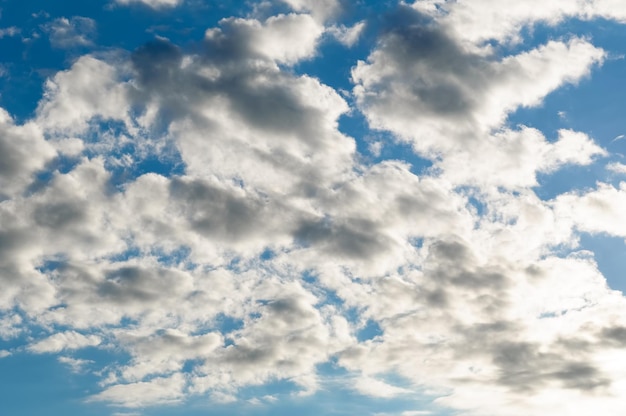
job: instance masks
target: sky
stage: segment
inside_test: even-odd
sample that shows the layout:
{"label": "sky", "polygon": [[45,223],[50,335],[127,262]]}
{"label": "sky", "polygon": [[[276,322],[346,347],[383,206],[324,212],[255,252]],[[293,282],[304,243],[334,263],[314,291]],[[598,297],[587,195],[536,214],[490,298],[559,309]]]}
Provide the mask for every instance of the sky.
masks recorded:
{"label": "sky", "polygon": [[10,416],[50,415],[137,416],[199,415],[537,416],[622,415],[626,413],[626,159],[626,4],[620,0],[249,0],[96,0],[88,1],[0,0],[0,413]]}

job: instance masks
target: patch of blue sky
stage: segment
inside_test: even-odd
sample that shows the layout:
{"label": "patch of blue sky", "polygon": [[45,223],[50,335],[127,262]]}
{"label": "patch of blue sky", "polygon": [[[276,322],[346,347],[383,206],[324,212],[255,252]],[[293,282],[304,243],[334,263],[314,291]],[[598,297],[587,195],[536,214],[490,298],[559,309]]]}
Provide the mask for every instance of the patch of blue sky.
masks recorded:
{"label": "patch of blue sky", "polygon": [[151,252],[151,255],[156,257],[160,264],[167,266],[179,266],[183,265],[188,266],[192,266],[188,261],[189,257],[191,253],[191,249],[187,246],[181,246],[169,252],[160,249],[156,249]]}
{"label": "patch of blue sky", "polygon": [[[103,363],[110,363],[114,361],[127,361],[128,357],[118,351],[99,348],[86,348],[76,352],[65,352],[58,354],[33,354],[25,352],[17,352],[0,360],[0,374],[11,374],[10,379],[5,377],[0,378],[0,399],[3,414],[14,416],[27,416],[41,414],[51,415],[86,414],[97,416],[111,416],[112,410],[109,406],[99,403],[87,403],[86,398],[101,391],[99,371],[103,369]],[[65,357],[71,360],[81,360],[79,365],[84,368],[72,368],[70,364],[61,362],[60,357]]]}
{"label": "patch of blue sky", "polygon": [[355,139],[359,160],[362,163],[366,166],[370,166],[386,160],[397,160],[410,165],[410,171],[418,176],[426,173],[428,169],[432,167],[433,162],[416,154],[409,143],[405,142],[386,131],[370,129],[367,121],[361,112],[355,110],[349,114],[342,116],[339,121],[339,130],[345,134]]}
{"label": "patch of blue sky", "polygon": [[67,258],[64,256],[57,256],[53,258],[42,259],[41,263],[39,267],[37,267],[37,271],[44,274],[50,273],[64,267],[67,263]]}
{"label": "patch of blue sky", "polygon": [[569,129],[587,134],[609,152],[608,156],[599,158],[590,166],[565,166],[554,172],[540,173],[535,191],[542,200],[549,200],[562,193],[594,188],[597,181],[616,183],[621,179],[605,169],[608,162],[621,162],[626,148],[626,142],[614,139],[626,133],[626,124],[624,120],[620,103],[626,93],[626,86],[623,82],[623,75],[626,71],[626,61],[623,57],[626,52],[626,34],[618,24],[601,20],[589,22],[574,19],[556,27],[540,25],[526,32],[529,39],[523,47],[536,46],[544,43],[551,39],[567,39],[571,33],[582,34],[592,39],[594,45],[601,47],[609,54],[606,60],[601,66],[592,68],[592,76],[583,79],[576,85],[566,85],[549,94],[538,107],[520,108],[509,116],[508,123],[511,128],[523,125],[535,128],[541,131],[549,141],[555,141],[558,137],[558,129]]}
{"label": "patch of blue sky", "polygon": [[97,416],[110,416],[110,410],[102,406],[86,406],[84,402],[86,390],[90,390],[96,387],[96,379],[88,374],[81,375],[73,374],[68,367],[59,361],[56,355],[43,355],[15,354],[0,360],[0,374],[12,374],[10,379],[3,377],[0,392],[0,401],[2,405],[2,412],[12,416],[27,416],[39,414],[55,415],[72,414],[85,414],[87,407],[90,415]]}
{"label": "patch of blue sky", "polygon": [[366,322],[364,326],[358,330],[356,336],[358,341],[361,342],[374,339],[379,336],[383,335],[383,332],[380,326],[377,322],[370,319]]}
{"label": "patch of blue sky", "polygon": [[[241,329],[244,327],[244,320],[237,318],[221,313],[215,317],[211,326],[211,330],[207,331],[210,332],[216,330],[225,335],[226,335]],[[194,335],[198,335],[196,332]]]}
{"label": "patch of blue sky", "polygon": [[605,277],[609,286],[613,289],[626,293],[626,244],[622,238],[599,234],[593,235],[586,233],[582,233],[580,237],[580,248],[592,251],[599,270]]}
{"label": "patch of blue sky", "polygon": [[108,260],[112,262],[125,262],[132,259],[141,258],[144,253],[137,247],[131,245],[127,249],[123,251],[107,257]]}
{"label": "patch of blue sky", "polygon": [[595,46],[603,48],[608,54],[602,65],[593,68],[591,76],[584,78],[576,85],[566,85],[549,94],[538,107],[520,108],[509,116],[509,124],[513,127],[520,124],[539,129],[550,140],[555,140],[558,129],[566,128],[587,133],[601,145],[613,152],[619,143],[612,140],[626,131],[626,124],[624,120],[620,103],[626,91],[626,86],[623,82],[623,75],[626,70],[626,61],[623,57],[626,53],[626,33],[621,25],[603,20],[583,21],[573,19],[556,27],[538,26],[528,33],[532,35],[524,46],[525,49],[542,44],[551,39],[566,39],[574,33],[590,38]]}

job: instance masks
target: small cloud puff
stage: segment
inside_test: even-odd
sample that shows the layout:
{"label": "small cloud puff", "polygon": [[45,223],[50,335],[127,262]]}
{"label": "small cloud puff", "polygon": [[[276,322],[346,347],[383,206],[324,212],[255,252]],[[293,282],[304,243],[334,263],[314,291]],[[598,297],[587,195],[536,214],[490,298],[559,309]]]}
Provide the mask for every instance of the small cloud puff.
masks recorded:
{"label": "small cloud puff", "polygon": [[78,16],[69,18],[61,17],[42,25],[42,29],[48,34],[51,45],[55,48],[64,49],[79,47],[93,46],[93,39],[96,34],[96,21],[90,18]]}

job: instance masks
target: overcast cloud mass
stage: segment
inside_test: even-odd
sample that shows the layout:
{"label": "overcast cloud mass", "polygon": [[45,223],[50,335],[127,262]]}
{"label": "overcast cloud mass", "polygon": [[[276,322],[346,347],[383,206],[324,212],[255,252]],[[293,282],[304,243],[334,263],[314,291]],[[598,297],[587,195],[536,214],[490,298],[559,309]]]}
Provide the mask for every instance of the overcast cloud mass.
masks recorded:
{"label": "overcast cloud mass", "polygon": [[[623,132],[626,3],[618,0],[422,0],[410,1],[276,0],[239,3],[190,0],[120,0],[56,6],[29,0],[19,9],[2,1],[0,41],[10,52],[0,66],[0,377],[11,416],[32,414],[28,404],[10,397],[45,397],[53,416],[71,402],[80,415],[261,415],[306,414],[416,416],[625,415],[626,406],[626,299],[622,292],[626,253],[626,186]],[[54,381],[76,387],[73,398],[55,397]]]}

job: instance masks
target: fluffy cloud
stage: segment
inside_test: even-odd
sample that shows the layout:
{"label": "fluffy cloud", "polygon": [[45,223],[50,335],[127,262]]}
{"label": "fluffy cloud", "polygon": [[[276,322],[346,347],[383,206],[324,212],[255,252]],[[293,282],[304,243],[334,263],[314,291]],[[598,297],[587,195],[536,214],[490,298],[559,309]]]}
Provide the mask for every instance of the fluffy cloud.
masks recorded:
{"label": "fluffy cloud", "polygon": [[149,381],[126,384],[119,384],[108,388],[90,399],[92,401],[105,401],[120,406],[131,408],[143,407],[149,404],[153,406],[178,403],[183,399],[185,382],[184,378],[181,374],[177,374],[170,377],[163,377],[155,378]]}
{"label": "fluffy cloud", "polygon": [[51,353],[69,350],[74,350],[84,348],[90,346],[96,346],[101,343],[101,339],[95,335],[83,335],[74,331],[56,333],[56,334],[30,345],[28,350],[38,353]]}
{"label": "fluffy cloud", "polygon": [[12,37],[17,35],[21,33],[21,31],[18,27],[12,26],[11,27],[1,28],[0,29],[0,39],[6,37]]}
{"label": "fluffy cloud", "polygon": [[[234,401],[242,388],[286,379],[302,394],[312,394],[326,382],[318,366],[331,362],[350,372],[348,388],[365,395],[388,398],[425,391],[443,405],[471,414],[536,415],[602,408],[606,415],[622,414],[625,369],[622,365],[626,323],[623,295],[610,290],[590,253],[576,250],[579,231],[626,236],[621,212],[626,188],[607,185],[542,201],[533,191],[538,173],[551,173],[568,164],[587,165],[608,154],[585,133],[562,129],[553,138],[527,126],[507,127],[506,116],[521,106],[538,106],[547,94],[566,84],[575,84],[607,55],[585,38],[570,37],[504,57],[479,43],[488,38],[510,43],[519,27],[545,18],[515,6],[506,25],[483,33],[469,31],[463,40],[456,31],[463,7],[480,7],[490,2],[422,2],[400,6],[367,59],[353,68],[355,102],[373,128],[388,131],[434,163],[417,176],[408,164],[395,160],[363,164],[354,139],[339,131],[339,118],[355,110],[339,93],[312,76],[297,74],[297,63],[315,56],[324,32],[352,44],[363,26],[326,28],[322,23],[339,9],[339,2],[285,1],[297,12],[263,19],[222,19],[190,52],[162,38],[149,42],[128,55],[84,56],[48,80],[33,119],[18,125],[3,111],[0,140],[0,280],[1,338],[18,337],[21,326],[40,326],[47,335],[33,338],[24,349],[31,353],[63,353],[89,347],[116,347],[128,356],[101,369],[102,390],[89,399],[129,408],[178,403],[193,395],[206,394],[217,402]],[[179,164],[179,170],[134,171],[131,165],[148,157]],[[97,365],[64,356],[59,360],[77,370]],[[592,14],[609,16],[609,2],[595,1]],[[381,330],[368,340],[359,335],[367,322]],[[569,8],[554,17],[588,16]],[[555,410],[574,396],[577,407]],[[178,2],[143,2],[156,7]]]}
{"label": "fluffy cloud", "polygon": [[293,64],[303,59],[313,57],[317,40],[325,29],[310,16],[306,14],[290,14],[269,17],[264,23],[253,19],[240,19],[232,18],[221,20],[221,29],[209,29],[206,33],[206,40],[218,47],[221,53],[237,54],[248,59],[257,56],[270,59],[280,63]]}
{"label": "fluffy cloud", "polygon": [[478,44],[493,39],[504,42],[518,42],[522,40],[520,33],[524,27],[533,26],[541,23],[554,26],[569,18],[590,19],[602,18],[616,20],[622,22],[626,21],[626,9],[618,1],[610,0],[575,1],[559,0],[545,4],[538,0],[529,0],[522,2],[518,2],[505,8],[498,7],[498,2],[493,0],[463,0],[459,1],[443,0],[416,0],[411,7],[419,11],[436,17],[439,22],[458,38],[473,44]]}
{"label": "fluffy cloud", "polygon": [[574,83],[590,73],[591,66],[602,62],[606,53],[582,38],[573,38],[568,41],[551,41],[532,50],[501,58],[492,54],[467,50],[439,26],[435,26],[426,18],[404,6],[401,16],[390,17],[390,28],[366,61],[360,61],[351,73],[355,83],[354,94],[371,127],[395,132],[402,140],[409,141],[419,153],[427,155],[450,152],[459,147],[472,147],[491,131],[500,127],[509,113],[520,106],[528,107],[537,105],[550,92],[566,83]]}
{"label": "fluffy cloud", "polygon": [[75,16],[70,19],[63,17],[54,20],[42,26],[45,32],[48,33],[51,45],[56,48],[68,48],[84,46],[89,46],[93,44],[93,38],[96,33],[96,22],[92,19],[79,16]]}
{"label": "fluffy cloud", "polygon": [[357,23],[351,27],[347,27],[343,25],[330,27],[327,31],[327,33],[336,38],[339,42],[348,47],[352,47],[353,45],[357,43],[362,33],[366,26],[366,21],[362,21]]}
{"label": "fluffy cloud", "polygon": [[626,228],[624,225],[624,216],[622,208],[622,204],[626,203],[626,183],[622,182],[616,187],[606,184],[598,184],[597,189],[583,193],[572,193],[561,195],[554,201],[555,209],[559,211],[559,217],[571,220],[575,226],[580,230],[592,233],[603,233],[615,236],[626,237]]}
{"label": "fluffy cloud", "polygon": [[11,117],[4,109],[0,109],[0,166],[0,199],[3,200],[20,193],[35,180],[35,174],[46,166],[56,155],[54,147],[44,140],[43,132],[37,124],[29,123],[22,125],[15,125]]}
{"label": "fluffy cloud", "polygon": [[323,21],[328,18],[335,16],[342,11],[342,0],[279,0],[286,4],[296,11],[309,11],[316,18]]}
{"label": "fluffy cloud", "polygon": [[53,134],[58,131],[61,135],[83,132],[88,126],[88,122],[95,117],[102,120],[117,119],[125,120],[128,102],[126,96],[128,87],[123,83],[119,83],[119,76],[114,64],[110,64],[87,55],[78,59],[68,71],[60,72],[46,82],[44,94],[44,98],[40,101],[37,110],[37,124],[45,128],[47,132]]}
{"label": "fluffy cloud", "polygon": [[[456,184],[486,187],[491,186],[501,186],[511,189],[529,187],[537,185],[536,177],[537,173],[551,173],[566,165],[590,165],[598,156],[606,156],[607,152],[601,148],[586,134],[569,130],[559,130],[557,141],[548,141],[539,130],[524,127],[519,130],[504,129],[492,135],[487,135],[470,147],[450,154],[435,163],[435,167],[441,169],[444,176]],[[491,175],[495,171],[499,172],[497,176]]]}

